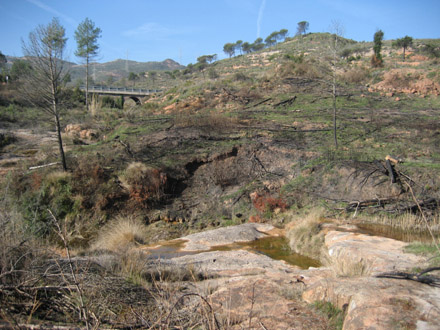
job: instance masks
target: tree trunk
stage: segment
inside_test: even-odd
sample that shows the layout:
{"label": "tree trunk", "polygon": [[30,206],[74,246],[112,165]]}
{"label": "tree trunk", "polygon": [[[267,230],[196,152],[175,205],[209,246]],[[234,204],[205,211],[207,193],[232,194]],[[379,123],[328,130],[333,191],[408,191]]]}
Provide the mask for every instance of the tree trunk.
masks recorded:
{"label": "tree trunk", "polygon": [[86,95],[85,93],[86,101],[86,107],[87,113],[89,110],[88,94],[89,76],[89,71],[88,73],[89,65],[89,58],[87,55],[86,62]]}
{"label": "tree trunk", "polygon": [[67,171],[67,167],[66,162],[65,155],[63,147],[60,124],[59,117],[56,113],[54,116],[55,120],[56,128],[57,139],[58,143],[60,156],[62,165],[64,171]]}
{"label": "tree trunk", "polygon": [[334,72],[333,83],[333,128],[335,148],[338,149],[337,132],[337,115],[336,96],[336,72]]}
{"label": "tree trunk", "polygon": [[403,48],[403,62],[405,62],[405,50],[406,50],[404,46]]}

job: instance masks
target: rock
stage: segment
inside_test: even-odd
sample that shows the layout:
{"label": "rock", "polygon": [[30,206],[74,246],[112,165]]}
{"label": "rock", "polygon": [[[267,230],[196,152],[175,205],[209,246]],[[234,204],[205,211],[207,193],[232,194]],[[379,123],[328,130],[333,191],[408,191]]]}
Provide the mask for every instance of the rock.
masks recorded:
{"label": "rock", "polygon": [[[340,308],[347,310],[343,329],[374,329],[409,328],[419,327],[426,329],[437,329],[440,325],[440,289],[411,281],[373,277],[370,275],[384,272],[405,271],[414,267],[423,265],[423,259],[411,254],[404,253],[403,248],[406,243],[386,238],[346,232],[330,231],[325,237],[325,242],[332,265],[333,275],[329,273],[330,269],[322,269],[301,272],[307,287],[302,296],[305,301],[311,303],[315,301],[328,301]],[[336,277],[339,265],[343,265],[354,268],[361,263],[368,268],[366,274],[355,274],[351,277]]]}
{"label": "rock", "polygon": [[208,250],[212,247],[222,245],[230,244],[236,242],[241,242],[252,241],[267,236],[267,233],[275,228],[271,225],[267,224],[247,223],[241,225],[221,228],[198,233],[182,237],[180,238],[187,241],[183,250],[186,251],[193,251]]}
{"label": "rock", "polygon": [[[266,256],[248,251],[243,248],[236,250],[203,251],[221,245],[228,244],[238,241],[250,241],[277,232],[271,225],[249,223],[242,225],[216,229],[183,237],[179,246],[187,255],[176,254],[159,261],[160,266],[173,271],[182,271],[190,269],[203,281],[192,283],[201,290],[210,289],[206,296],[217,316],[224,322],[231,322],[229,328],[234,329],[250,328],[285,329],[325,329],[328,325],[325,319],[307,306],[316,301],[327,301],[346,311],[344,329],[380,329],[409,328],[438,329],[440,325],[440,289],[416,282],[370,276],[383,272],[404,270],[423,265],[423,259],[404,252],[405,243],[391,239],[352,232],[333,231],[331,226],[326,226],[325,244],[332,264],[328,267],[312,268],[304,270]],[[335,265],[342,264],[354,266],[360,263],[368,266],[367,272],[344,277],[339,276]],[[353,225],[347,224],[338,230],[357,230]],[[158,263],[153,259],[149,260],[153,263]]]}
{"label": "rock", "polygon": [[335,231],[329,231],[325,237],[325,244],[328,250],[328,253],[334,264],[336,263],[354,267],[356,263],[361,263],[368,268],[368,273],[375,274],[389,271],[410,269],[416,265],[422,265],[423,259],[412,254],[404,253],[403,249],[407,244],[403,242],[387,238],[354,233]]}
{"label": "rock", "polygon": [[344,329],[373,329],[414,328],[416,324],[423,324],[428,329],[436,329],[440,324],[440,289],[431,287],[414,282],[368,277],[366,278],[346,278],[342,279],[334,278],[327,278],[319,281],[306,289],[303,294],[303,299],[307,302],[311,303],[315,301],[329,301],[341,309],[346,309],[346,315],[344,323]]}
{"label": "rock", "polygon": [[184,269],[190,267],[203,276],[228,277],[234,276],[264,274],[268,272],[280,272],[287,273],[294,268],[281,261],[274,260],[267,256],[243,250],[235,250],[233,251],[213,251],[186,255],[165,260],[161,260],[161,264],[175,268]]}

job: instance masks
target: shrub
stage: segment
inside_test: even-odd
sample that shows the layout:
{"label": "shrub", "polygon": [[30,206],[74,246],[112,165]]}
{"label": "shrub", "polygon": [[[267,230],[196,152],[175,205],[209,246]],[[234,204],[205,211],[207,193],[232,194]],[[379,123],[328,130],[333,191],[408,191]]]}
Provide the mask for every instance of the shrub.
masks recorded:
{"label": "shrub", "polygon": [[124,104],[124,100],[123,96],[121,96],[115,99],[114,97],[108,96],[103,96],[101,100],[101,106],[104,107],[110,108],[123,109]]}
{"label": "shrub", "polygon": [[208,71],[208,77],[211,79],[215,79],[219,77],[219,75],[215,69],[214,68],[210,68]]}
{"label": "shrub", "polygon": [[3,147],[13,143],[16,141],[16,137],[12,134],[10,134],[0,133],[0,149],[3,148]]}
{"label": "shrub", "polygon": [[56,217],[60,219],[64,219],[68,216],[74,216],[79,211],[79,206],[72,193],[72,178],[70,173],[57,171],[50,173],[44,177],[40,177],[37,173],[23,179],[33,188],[25,190],[20,199],[20,202],[25,220],[31,233],[35,235],[44,237],[51,236],[52,232],[52,221],[47,210],[51,210]]}
{"label": "shrub", "polygon": [[157,169],[149,167],[142,163],[138,162],[132,162],[127,168],[123,174],[119,178],[123,186],[128,192],[131,200],[137,205],[142,206],[160,201],[164,196],[165,189],[167,181],[167,177],[166,174],[162,173]]}
{"label": "shrub", "polygon": [[243,73],[242,72],[238,72],[234,74],[234,78],[232,78],[236,81],[245,81],[251,79]]}
{"label": "shrub", "polygon": [[252,201],[254,206],[256,210],[266,218],[271,217],[272,213],[277,209],[281,211],[285,211],[287,209],[287,205],[285,201],[280,197],[275,197],[269,194],[256,194]]}
{"label": "shrub", "polygon": [[343,80],[348,82],[351,83],[356,83],[358,84],[363,82],[368,77],[368,73],[365,69],[357,67],[354,68],[346,72],[342,75]]}

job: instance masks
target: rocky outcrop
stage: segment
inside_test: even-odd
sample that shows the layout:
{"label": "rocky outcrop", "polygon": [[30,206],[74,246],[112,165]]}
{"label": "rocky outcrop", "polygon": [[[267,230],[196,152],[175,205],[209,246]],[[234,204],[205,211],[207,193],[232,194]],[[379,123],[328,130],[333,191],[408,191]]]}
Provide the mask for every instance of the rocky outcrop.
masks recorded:
{"label": "rocky outcrop", "polygon": [[[328,301],[345,311],[344,329],[381,329],[404,328],[437,329],[440,325],[440,288],[409,281],[374,277],[381,272],[409,270],[414,267],[423,265],[423,259],[404,252],[405,243],[391,239],[350,232],[331,230],[325,235],[325,246],[328,252],[329,266],[304,270],[281,261],[273,260],[267,256],[240,249],[231,251],[209,251],[209,249],[239,241],[251,241],[266,236],[275,230],[271,225],[249,223],[243,225],[217,229],[182,237],[181,250],[190,254],[160,260],[161,265],[175,269],[190,269],[206,280],[194,284],[200,289],[210,287],[207,297],[219,319],[231,329],[240,329],[244,327],[258,327],[270,329],[318,329],[327,327],[326,318],[310,308],[310,304],[316,301]],[[346,271],[345,267],[352,267],[352,273]]]}

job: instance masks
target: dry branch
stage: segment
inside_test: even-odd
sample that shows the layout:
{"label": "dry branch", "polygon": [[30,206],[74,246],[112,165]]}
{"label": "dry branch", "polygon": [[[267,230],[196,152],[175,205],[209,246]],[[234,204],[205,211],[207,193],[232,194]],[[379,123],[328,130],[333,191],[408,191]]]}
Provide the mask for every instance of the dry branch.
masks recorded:
{"label": "dry branch", "polygon": [[422,270],[421,272],[417,273],[396,272],[392,272],[382,273],[374,276],[380,278],[386,278],[399,279],[410,280],[430,285],[431,286],[440,287],[440,277],[431,275],[424,275],[435,270],[440,270],[440,267],[432,267]]}
{"label": "dry branch", "polygon": [[296,100],[297,96],[294,96],[288,99],[277,103],[272,106],[274,107],[285,106],[293,104],[294,101]]}

